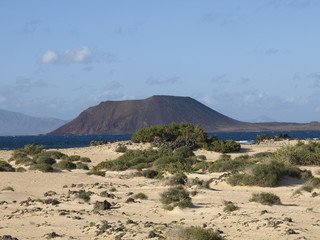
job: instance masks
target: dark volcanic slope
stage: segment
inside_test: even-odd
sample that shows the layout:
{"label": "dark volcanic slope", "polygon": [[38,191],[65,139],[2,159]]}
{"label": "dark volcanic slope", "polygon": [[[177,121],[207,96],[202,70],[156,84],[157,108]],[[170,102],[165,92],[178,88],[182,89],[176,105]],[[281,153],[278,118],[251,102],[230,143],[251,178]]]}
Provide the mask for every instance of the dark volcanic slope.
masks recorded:
{"label": "dark volcanic slope", "polygon": [[215,111],[195,100],[189,97],[161,96],[155,96],[142,100],[112,101],[103,102],[96,106],[89,108],[80,114],[77,118],[54,131],[49,134],[52,135],[89,134],[120,134],[133,133],[142,128],[151,126],[168,124],[174,122],[178,123],[185,122],[196,124],[200,124],[207,132],[224,131],[270,131],[301,130],[320,130],[320,122],[313,122],[308,124],[288,123],[250,123],[238,121],[221,114]]}
{"label": "dark volcanic slope", "polygon": [[183,122],[187,122],[201,125],[204,129],[212,131],[217,131],[222,128],[226,128],[230,126],[240,126],[244,124],[221,114],[211,109],[197,101],[189,97],[161,96],[155,96],[142,100],[114,101],[103,102],[96,106],[88,109],[81,113],[77,118],[49,134],[112,134],[133,133],[141,128],[157,125],[162,125],[174,122],[178,123]]}

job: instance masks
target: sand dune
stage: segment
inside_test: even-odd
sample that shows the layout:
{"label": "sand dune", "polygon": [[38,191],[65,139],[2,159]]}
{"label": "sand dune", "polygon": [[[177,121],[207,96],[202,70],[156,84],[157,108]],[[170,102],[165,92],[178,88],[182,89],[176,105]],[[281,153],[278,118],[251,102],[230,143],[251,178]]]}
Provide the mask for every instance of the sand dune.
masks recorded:
{"label": "sand dune", "polygon": [[[312,196],[312,193],[305,192],[301,195],[293,197],[293,192],[301,186],[301,182],[288,178],[281,182],[280,186],[273,188],[251,187],[232,187],[218,177],[224,173],[200,174],[189,174],[187,178],[213,179],[209,189],[198,189],[198,194],[191,199],[195,207],[183,210],[176,208],[172,211],[164,210],[159,200],[160,194],[168,188],[161,180],[138,177],[132,177],[132,171],[118,172],[107,172],[106,177],[88,176],[84,170],[75,170],[54,173],[28,172],[22,173],[0,172],[0,189],[11,186],[15,191],[0,191],[0,237],[4,235],[10,235],[19,239],[49,239],[55,237],[61,239],[159,239],[159,236],[165,236],[168,230],[180,225],[187,226],[191,225],[209,228],[218,229],[226,239],[319,239],[320,229],[320,196]],[[91,158],[91,166],[107,159],[114,159],[122,153],[115,153],[117,143],[91,147],[59,150],[69,155],[75,154]],[[267,206],[252,202],[248,202],[253,192],[272,192],[281,197],[282,205]],[[242,153],[232,154],[234,156],[241,154],[253,154],[258,152],[273,151],[285,144],[292,144],[293,141],[279,142],[256,145],[242,145]],[[105,200],[111,203],[111,208],[103,211],[93,211],[95,202]],[[223,200],[231,201],[239,206],[239,210],[229,213],[223,211],[224,205]],[[86,202],[76,197],[79,190],[93,191],[90,201]],[[208,161],[215,161],[221,154],[199,150],[195,154],[207,156]],[[148,196],[147,200],[126,201],[131,197],[140,192]],[[0,160],[8,160],[11,155],[11,151],[0,151]],[[127,147],[134,149],[141,149],[150,147],[150,145],[134,144]],[[307,167],[315,173],[320,167]],[[106,191],[108,195],[99,195]],[[59,203],[52,201],[56,199]]]}

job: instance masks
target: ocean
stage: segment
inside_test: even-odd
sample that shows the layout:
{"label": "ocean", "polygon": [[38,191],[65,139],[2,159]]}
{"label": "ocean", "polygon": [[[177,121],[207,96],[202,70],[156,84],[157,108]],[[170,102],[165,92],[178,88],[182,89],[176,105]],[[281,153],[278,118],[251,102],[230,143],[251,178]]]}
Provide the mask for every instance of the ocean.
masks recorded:
{"label": "ocean", "polygon": [[[43,136],[45,135],[38,136],[0,136],[0,150],[10,150],[20,148],[28,144],[43,145],[46,149],[65,148],[84,147],[89,146],[91,141],[117,141],[130,140],[132,135],[128,134],[123,135],[77,135],[55,136]],[[224,140],[230,139],[234,140],[243,144],[253,144],[257,135],[266,134],[276,135],[277,134],[284,133],[288,134],[291,138],[296,139],[320,139],[320,130],[311,130],[309,131],[271,131],[249,132],[211,132],[207,134],[210,136],[218,136],[219,139]]]}

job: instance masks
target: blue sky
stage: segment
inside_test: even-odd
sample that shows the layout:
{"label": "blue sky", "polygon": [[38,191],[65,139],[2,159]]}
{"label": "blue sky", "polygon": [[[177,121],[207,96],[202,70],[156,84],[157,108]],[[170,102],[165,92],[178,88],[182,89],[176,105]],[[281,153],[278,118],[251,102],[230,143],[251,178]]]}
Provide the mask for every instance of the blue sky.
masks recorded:
{"label": "blue sky", "polygon": [[4,0],[0,3],[1,54],[0,59],[0,109],[10,110],[40,117],[54,117],[68,120],[74,118],[87,108],[108,100],[144,99],[153,95],[166,95],[189,96],[224,114],[239,120],[249,121],[256,120],[268,120],[298,122],[320,121],[320,1],[314,0],[141,0],[98,0],[94,1],[74,0],[30,0],[26,1]]}

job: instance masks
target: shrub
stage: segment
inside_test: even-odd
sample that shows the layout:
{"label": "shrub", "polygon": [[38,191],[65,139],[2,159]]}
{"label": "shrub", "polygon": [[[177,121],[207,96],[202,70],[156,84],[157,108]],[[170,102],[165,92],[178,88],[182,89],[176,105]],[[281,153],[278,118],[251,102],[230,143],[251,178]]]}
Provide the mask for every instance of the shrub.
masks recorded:
{"label": "shrub", "polygon": [[14,191],[14,188],[10,186],[4,188],[0,191]]}
{"label": "shrub", "polygon": [[197,177],[193,179],[189,179],[187,183],[188,186],[194,186],[196,185],[197,187],[210,189],[210,186],[211,180],[205,181],[206,180],[201,180]]}
{"label": "shrub", "polygon": [[90,158],[86,157],[81,157],[80,160],[82,162],[88,162],[86,163],[91,162],[92,162]]}
{"label": "shrub", "polygon": [[35,158],[36,163],[39,164],[47,164],[51,165],[56,163],[56,160],[48,156],[37,156],[39,157]]}
{"label": "shrub", "polygon": [[200,161],[202,162],[198,162],[194,164],[193,169],[194,171],[203,170],[201,171],[206,171],[209,167],[209,163],[204,161]]}
{"label": "shrub", "polygon": [[102,171],[92,170],[88,172],[87,171],[87,175],[93,175],[105,177],[105,173],[106,175],[105,171]]}
{"label": "shrub", "polygon": [[177,173],[173,175],[174,176],[169,177],[168,181],[168,185],[180,185],[178,184],[184,185],[186,184],[188,179],[186,175],[183,173]]}
{"label": "shrub", "polygon": [[36,163],[35,160],[32,159],[26,156],[24,157],[20,157],[15,160],[15,164],[18,165],[23,164],[21,165],[28,166],[29,166]]}
{"label": "shrub", "polygon": [[[200,125],[195,125],[188,123],[172,123],[168,125],[158,126],[153,126],[148,128],[144,128],[137,131],[132,137],[132,141],[139,142],[147,142],[160,143],[156,146],[161,146],[161,144],[171,142],[176,143],[180,143],[189,144],[193,147],[198,147],[220,152],[229,152],[240,151],[241,145],[232,140],[223,140],[219,141],[217,137],[208,137],[206,132],[202,129]],[[173,145],[180,145],[178,144],[170,144]]]}
{"label": "shrub", "polygon": [[237,185],[252,185],[264,187],[272,187],[276,185],[280,181],[283,176],[289,176],[299,178],[301,177],[301,170],[297,168],[275,161],[265,164],[258,164],[254,165],[251,169],[251,173],[249,174],[244,173],[240,174],[236,174],[228,178],[228,183],[234,186]]}
{"label": "shrub", "polygon": [[174,229],[168,232],[166,238],[168,240],[223,240],[223,238],[220,234],[209,229],[203,229],[205,228],[190,226],[192,227],[182,227]]}
{"label": "shrub", "polygon": [[212,151],[219,152],[223,153],[236,152],[240,151],[241,147],[241,144],[236,142],[232,140],[215,140],[217,141],[213,141],[209,146],[208,144],[207,149]]}
{"label": "shrub", "polygon": [[15,170],[16,169],[12,167],[8,162],[4,161],[0,161],[0,172],[14,172]]}
{"label": "shrub", "polygon": [[313,141],[309,141],[307,144],[303,142],[299,141],[296,145],[290,146],[286,146],[279,149],[275,152],[275,156],[278,160],[286,162],[297,165],[319,165],[320,163],[320,142]]}
{"label": "shrub", "polygon": [[26,169],[22,167],[18,167],[16,170],[16,172],[26,172]]}
{"label": "shrub", "polygon": [[132,197],[135,199],[139,199],[144,200],[148,199],[147,195],[143,193],[139,193],[137,194],[136,194]]}
{"label": "shrub", "polygon": [[29,155],[33,156],[33,155],[41,153],[44,149],[44,146],[31,144],[30,145],[26,145],[22,148],[14,150],[13,154],[13,158],[15,158]]}
{"label": "shrub", "polygon": [[51,172],[53,171],[53,167],[49,164],[43,163],[38,163],[40,164],[35,164],[29,167],[31,168],[28,169],[33,170],[38,170],[42,172]]}
{"label": "shrub", "polygon": [[216,161],[212,163],[208,169],[209,172],[222,172],[236,170],[242,170],[246,168],[255,164],[255,162],[251,160],[250,160],[248,155],[245,155],[241,157],[235,158],[233,161],[230,156],[227,155]]}
{"label": "shrub", "polygon": [[113,192],[117,192],[117,189],[114,187],[113,187],[108,191]]}
{"label": "shrub", "polygon": [[270,193],[254,193],[253,192],[252,197],[249,201],[252,201],[260,203],[264,205],[281,205],[281,201],[279,197],[277,195]]}
{"label": "shrub", "polygon": [[172,174],[179,172],[193,172],[193,164],[195,164],[197,160],[194,158],[190,158],[172,157],[164,157],[157,159],[153,164],[153,166],[158,172],[167,171]]}
{"label": "shrub", "polygon": [[224,207],[225,205],[224,210],[226,212],[231,212],[239,209],[240,208],[233,203],[234,202],[228,201],[224,201]]}
{"label": "shrub", "polygon": [[89,170],[89,169],[88,165],[81,162],[77,162],[79,163],[76,163],[76,169],[78,169]]}
{"label": "shrub", "polygon": [[181,146],[183,147],[180,147],[174,150],[174,154],[177,156],[184,158],[186,158],[190,157],[195,156],[193,152],[190,147],[186,146]]}
{"label": "shrub", "polygon": [[80,190],[77,196],[77,198],[79,198],[85,201],[85,202],[89,202],[90,200],[91,193],[89,192],[84,191],[86,190]]}
{"label": "shrub", "polygon": [[144,170],[140,172],[141,175],[147,178],[151,178],[150,179],[156,178],[159,174],[159,172],[154,170],[148,169],[146,170]]}
{"label": "shrub", "polygon": [[193,205],[191,201],[191,199],[188,192],[181,186],[176,186],[178,187],[173,187],[169,189],[161,194],[161,203],[164,204],[166,209],[171,210],[175,207],[178,206],[181,208],[183,208],[192,207]]}
{"label": "shrub", "polygon": [[199,155],[196,157],[200,160],[204,160],[202,161],[207,160],[207,159],[205,155]]}
{"label": "shrub", "polygon": [[67,170],[76,169],[77,165],[72,162],[67,160],[63,160],[59,161],[60,162],[54,164],[53,167],[53,168],[61,170]]}
{"label": "shrub", "polygon": [[68,157],[69,161],[73,161],[71,162],[75,161],[78,161],[82,158],[78,155],[71,155]]}
{"label": "shrub", "polygon": [[126,146],[122,144],[119,144],[117,148],[116,147],[115,151],[120,153],[124,153],[128,150]]}

